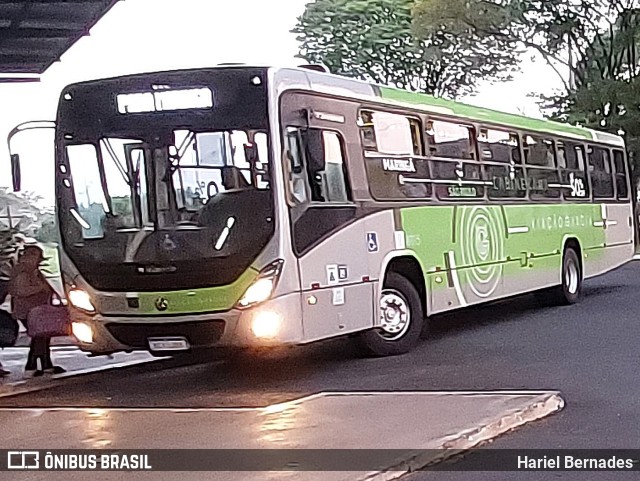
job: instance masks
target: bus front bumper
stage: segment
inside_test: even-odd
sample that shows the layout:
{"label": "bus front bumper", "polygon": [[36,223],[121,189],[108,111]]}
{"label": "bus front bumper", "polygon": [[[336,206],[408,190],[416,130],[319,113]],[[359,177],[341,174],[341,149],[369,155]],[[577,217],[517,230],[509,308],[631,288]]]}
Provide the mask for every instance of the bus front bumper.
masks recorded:
{"label": "bus front bumper", "polygon": [[299,292],[270,300],[258,306],[244,310],[235,309],[224,312],[201,314],[156,317],[152,316],[137,317],[122,315],[89,315],[73,309],[71,313],[74,334],[79,347],[95,354],[106,354],[120,351],[151,350],[149,340],[166,339],[185,339],[190,349],[221,347],[243,348],[297,344],[303,340],[302,317]]}

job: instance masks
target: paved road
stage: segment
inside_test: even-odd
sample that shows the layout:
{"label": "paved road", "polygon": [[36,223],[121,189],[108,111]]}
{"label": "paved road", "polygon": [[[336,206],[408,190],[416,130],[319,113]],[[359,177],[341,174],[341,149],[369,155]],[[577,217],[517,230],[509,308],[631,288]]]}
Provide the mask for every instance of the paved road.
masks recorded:
{"label": "paved road", "polygon": [[[541,307],[531,296],[439,317],[435,322],[432,338],[407,356],[383,359],[361,358],[348,341],[343,340],[285,352],[245,356],[230,361],[162,369],[167,363],[107,373],[70,389],[62,387],[16,397],[0,399],[0,406],[195,407],[228,406],[259,406],[321,391],[372,390],[448,390],[559,389],[568,404],[564,412],[497,441],[495,447],[542,448],[640,448],[639,397],[640,325],[637,306],[640,295],[640,262],[635,262],[610,274],[588,282],[585,287],[585,297],[581,305],[566,307]],[[518,475],[518,479],[574,479],[574,473],[531,473]],[[476,479],[480,473],[437,473],[437,479]],[[514,479],[514,473],[492,474],[491,479]],[[414,481],[427,479],[428,474],[417,474]],[[622,479],[625,474],[617,473],[607,479]],[[582,473],[576,473],[575,479],[586,479]]]}

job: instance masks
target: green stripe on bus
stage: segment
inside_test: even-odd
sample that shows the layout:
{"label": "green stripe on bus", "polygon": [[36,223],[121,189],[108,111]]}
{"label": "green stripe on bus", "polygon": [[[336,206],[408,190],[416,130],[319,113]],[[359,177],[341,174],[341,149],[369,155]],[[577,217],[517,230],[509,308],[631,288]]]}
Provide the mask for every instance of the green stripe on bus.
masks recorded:
{"label": "green stripe on bus", "polygon": [[583,204],[485,206],[483,205],[447,206],[430,206],[401,209],[403,229],[407,240],[407,248],[415,252],[425,272],[443,271],[450,266],[465,272],[460,282],[471,287],[481,297],[491,297],[503,277],[515,277],[524,273],[523,267],[534,270],[550,268],[559,269],[560,257],[563,242],[566,237],[575,237],[583,250],[605,246],[605,232],[603,228],[594,226],[594,222],[602,221],[600,204]]}
{"label": "green stripe on bus", "polygon": [[[139,313],[149,315],[190,314],[230,310],[235,306],[251,283],[256,279],[258,273],[253,269],[247,269],[234,283],[221,286],[188,290],[160,292],[147,292],[139,293]],[[161,312],[156,306],[157,299],[165,299],[167,308]]]}
{"label": "green stripe on bus", "polygon": [[454,115],[476,121],[482,121],[500,124],[514,128],[561,135],[577,136],[589,140],[595,140],[592,133],[586,129],[562,123],[539,119],[534,119],[521,116],[468,105],[428,95],[381,86],[379,90],[382,97],[386,99],[423,106],[427,109],[431,107],[448,109]]}

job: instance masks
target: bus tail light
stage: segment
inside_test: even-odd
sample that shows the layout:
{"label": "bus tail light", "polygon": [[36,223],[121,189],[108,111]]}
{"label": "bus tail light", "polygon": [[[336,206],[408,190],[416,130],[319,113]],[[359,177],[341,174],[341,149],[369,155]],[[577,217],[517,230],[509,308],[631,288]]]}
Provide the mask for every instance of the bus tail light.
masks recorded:
{"label": "bus tail light", "polygon": [[278,280],[282,270],[284,260],[278,260],[264,267],[250,286],[246,290],[237,305],[238,308],[246,308],[254,306],[268,300],[272,295],[277,285]]}

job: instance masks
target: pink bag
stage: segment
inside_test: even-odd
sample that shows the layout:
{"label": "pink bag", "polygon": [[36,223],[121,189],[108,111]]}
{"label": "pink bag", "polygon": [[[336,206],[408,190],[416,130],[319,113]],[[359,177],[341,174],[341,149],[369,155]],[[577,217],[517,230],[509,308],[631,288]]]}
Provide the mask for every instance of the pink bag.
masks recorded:
{"label": "pink bag", "polygon": [[30,310],[27,319],[27,334],[31,337],[47,337],[70,336],[70,320],[67,307],[65,306],[41,305]]}

